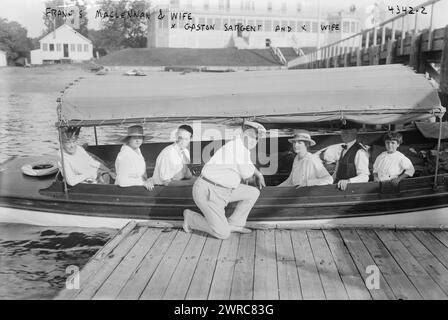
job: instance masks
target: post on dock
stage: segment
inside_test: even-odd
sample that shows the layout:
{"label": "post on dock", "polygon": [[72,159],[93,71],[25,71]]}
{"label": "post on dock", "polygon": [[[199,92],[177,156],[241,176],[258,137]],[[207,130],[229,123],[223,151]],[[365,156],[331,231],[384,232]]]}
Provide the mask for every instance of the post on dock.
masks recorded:
{"label": "post on dock", "polygon": [[[448,108],[448,24],[445,28],[444,33],[444,42],[442,50],[442,54],[440,66],[440,75],[439,92],[439,96],[441,100],[441,104],[446,108]],[[444,117],[444,120],[446,120],[446,117]]]}

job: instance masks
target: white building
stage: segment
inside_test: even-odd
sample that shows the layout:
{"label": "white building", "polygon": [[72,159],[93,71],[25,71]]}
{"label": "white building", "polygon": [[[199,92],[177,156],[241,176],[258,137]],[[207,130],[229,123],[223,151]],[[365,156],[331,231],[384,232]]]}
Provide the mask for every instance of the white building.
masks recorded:
{"label": "white building", "polygon": [[51,32],[39,40],[40,48],[31,51],[31,64],[35,64],[52,63],[65,61],[70,62],[76,62],[87,61],[93,58],[93,46],[91,41],[69,26],[65,24]]}
{"label": "white building", "polygon": [[[275,47],[315,47],[327,44],[330,39],[341,38],[342,32],[344,37],[359,32],[361,28],[360,20],[357,13],[353,12],[342,15],[331,15],[321,12],[319,20],[316,8],[308,8],[303,5],[303,0],[185,0],[157,0],[153,8],[148,30],[148,47],[223,48],[227,47],[250,48],[264,48],[268,42]],[[330,23],[339,23],[339,30],[322,30],[322,27]],[[239,24],[243,26],[254,26],[256,30],[236,31],[234,26]],[[191,13],[191,20],[183,15],[174,18],[174,14],[180,12]],[[205,30],[191,29],[192,25],[196,26],[206,24]],[[165,14],[165,19],[159,19],[160,10]],[[215,26],[207,31],[207,26]],[[334,18],[340,16],[340,21]]]}
{"label": "white building", "polygon": [[8,66],[7,65],[7,61],[6,52],[1,50],[0,51],[0,67]]}

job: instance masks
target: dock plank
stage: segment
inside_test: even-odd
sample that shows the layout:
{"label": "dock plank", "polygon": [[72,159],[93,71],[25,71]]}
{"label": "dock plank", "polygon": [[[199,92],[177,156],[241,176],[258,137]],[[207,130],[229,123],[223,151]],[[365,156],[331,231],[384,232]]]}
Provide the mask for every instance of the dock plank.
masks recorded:
{"label": "dock plank", "polygon": [[302,299],[300,284],[293,250],[290,232],[286,230],[275,230],[275,236],[277,267],[278,276],[279,296],[280,300],[295,300]]}
{"label": "dock plank", "polygon": [[192,279],[186,297],[187,300],[206,300],[208,297],[216,266],[218,254],[220,250],[223,241],[209,236],[207,238]]}
{"label": "dock plank", "polygon": [[92,299],[95,294],[106,280],[111,275],[114,270],[122,261],[127,254],[133,247],[143,235],[147,230],[147,228],[136,225],[132,230],[126,237],[122,239],[118,246],[117,246],[106,256],[104,265],[89,279],[87,284],[84,285],[78,294],[75,299],[83,300],[88,299]]}
{"label": "dock plank", "polygon": [[396,262],[382,242],[372,230],[357,230],[358,234],[372,256],[382,275],[384,276],[398,299],[411,299],[409,300],[421,299],[422,297],[407,276]]}
{"label": "dock plank", "polygon": [[184,251],[191,237],[191,234],[180,231],[178,231],[174,239],[159,265],[157,267],[154,273],[140,297],[140,299],[145,300],[162,299],[166,289]]}
{"label": "dock plank", "polygon": [[429,232],[419,230],[421,231],[414,231],[413,233],[416,237],[440,262],[448,269],[448,248]]}
{"label": "dock plank", "polygon": [[348,300],[348,295],[342,281],[334,261],[333,257],[321,230],[309,230],[307,233],[316,264],[321,280],[324,291],[327,299],[336,300]]}
{"label": "dock plank", "polygon": [[85,266],[80,272],[80,289],[63,290],[56,296],[55,300],[69,300],[74,298],[79,292],[83,286],[84,283],[88,283],[89,279],[104,265],[106,257],[119,245],[121,240],[125,238],[134,228],[138,224],[134,221],[130,221],[125,227],[118,231],[116,235],[109,240],[89,261]]}
{"label": "dock plank", "polygon": [[178,232],[176,229],[169,232],[162,232],[154,244],[147,253],[139,265],[129,278],[128,280],[119,293],[117,299],[128,300],[139,299],[147,284],[157,268]]}
{"label": "dock plank", "polygon": [[379,238],[392,255],[397,263],[408,277],[420,294],[425,299],[444,299],[446,296],[441,289],[420,264],[395,235],[391,230],[377,230],[376,233]]}
{"label": "dock plank", "polygon": [[372,299],[371,295],[366,287],[362,277],[341,237],[341,236],[338,230],[323,230],[324,234],[338,270],[350,300],[368,300]]}
{"label": "dock plank", "polygon": [[325,295],[317,268],[308,238],[305,230],[295,230],[291,232],[291,237],[295,259],[301,287],[303,299],[310,300],[321,299],[321,300],[325,299]]}
{"label": "dock plank", "polygon": [[[354,262],[357,267],[365,284],[367,279],[370,274],[367,273],[367,268],[370,266],[375,265],[375,262],[359,236],[355,229],[347,229],[339,231],[344,242]],[[380,269],[380,282],[379,289],[370,289],[366,287],[374,300],[380,300],[397,299],[386,280],[382,274]]]}
{"label": "dock plank", "polygon": [[437,238],[445,247],[448,247],[448,232],[446,231],[434,230],[430,232],[433,236]]}
{"label": "dock plank", "polygon": [[223,299],[228,300],[231,292],[231,288],[235,265],[240,236],[240,234],[232,233],[227,240],[223,241],[218,255],[217,262],[214,274],[209,293],[208,299],[213,300],[221,300]]}
{"label": "dock plank", "polygon": [[162,229],[156,229],[148,228],[143,235],[115,269],[105,282],[102,285],[93,297],[94,300],[101,299],[115,299],[128,280],[131,276],[133,272],[141,262],[160,234]]}
{"label": "dock plank", "polygon": [[444,293],[448,295],[448,269],[435,257],[433,255],[411,232],[397,231],[396,234],[397,237],[427,272],[444,292]]}
{"label": "dock plank", "polygon": [[274,230],[256,230],[256,241],[255,262],[254,279],[254,295],[253,293],[254,300],[279,300],[277,274],[277,269],[276,252]]}
{"label": "dock plank", "polygon": [[163,299],[171,299],[184,300],[186,296],[192,278],[195,270],[206,239],[203,235],[192,234],[190,240],[170,281],[163,297]]}
{"label": "dock plank", "polygon": [[230,298],[232,300],[253,300],[254,273],[255,255],[256,231],[249,234],[241,234],[237,254],[237,261],[235,266]]}

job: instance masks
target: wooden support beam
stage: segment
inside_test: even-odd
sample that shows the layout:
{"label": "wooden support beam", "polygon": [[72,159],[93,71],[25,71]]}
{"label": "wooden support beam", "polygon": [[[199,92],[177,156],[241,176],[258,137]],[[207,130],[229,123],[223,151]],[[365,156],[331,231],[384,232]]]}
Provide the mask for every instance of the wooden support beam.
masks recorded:
{"label": "wooden support beam", "polygon": [[362,50],[361,48],[357,48],[356,51],[357,58],[356,62],[356,66],[362,66],[362,58],[361,60],[362,54]]}
{"label": "wooden support beam", "polygon": [[413,35],[412,37],[411,44],[409,61],[409,65],[412,67],[418,72],[419,67],[420,63],[420,54],[421,40],[422,38],[421,34],[419,35]]}
{"label": "wooden support beam", "polygon": [[388,40],[387,45],[387,51],[386,64],[390,64],[394,63],[394,57],[395,47],[396,41],[392,40]]}
{"label": "wooden support beam", "polygon": [[439,90],[439,94],[441,101],[441,102],[444,107],[448,107],[448,26],[446,26],[444,31],[444,42],[440,66],[440,75]]}

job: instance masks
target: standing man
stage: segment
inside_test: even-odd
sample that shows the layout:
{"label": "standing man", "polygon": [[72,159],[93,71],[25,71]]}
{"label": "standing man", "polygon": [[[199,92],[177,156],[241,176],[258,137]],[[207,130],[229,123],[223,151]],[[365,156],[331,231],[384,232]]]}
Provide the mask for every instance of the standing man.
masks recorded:
{"label": "standing man", "polygon": [[[243,126],[241,135],[228,142],[216,152],[204,167],[201,175],[193,185],[193,198],[198,208],[202,211],[203,215],[190,210],[184,210],[184,232],[191,232],[191,229],[203,231],[208,233],[219,239],[227,239],[231,232],[249,233],[252,231],[244,227],[249,213],[259,196],[261,188],[265,186],[264,178],[260,171],[256,169],[250,158],[250,150],[256,147],[259,134],[266,131],[264,127],[257,123],[246,121]],[[227,219],[225,215],[225,207],[231,202],[238,202],[233,214]],[[259,188],[243,184],[242,181],[252,177],[256,180]]]}
{"label": "standing man", "polygon": [[367,149],[364,145],[357,141],[357,127],[353,124],[348,124],[342,126],[341,131],[341,138],[344,143],[342,146],[342,151],[334,176],[334,180],[340,190],[346,190],[349,183],[357,183],[368,182],[370,173],[369,168],[369,157]]}
{"label": "standing man", "polygon": [[150,190],[154,189],[154,185],[173,185],[177,186],[190,185],[194,182],[193,176],[188,167],[190,160],[190,154],[188,150],[193,133],[192,127],[188,125],[182,125],[177,129],[176,136],[176,141],[172,144],[164,148],[157,158],[153,175],[151,179],[149,179],[150,186]]}

